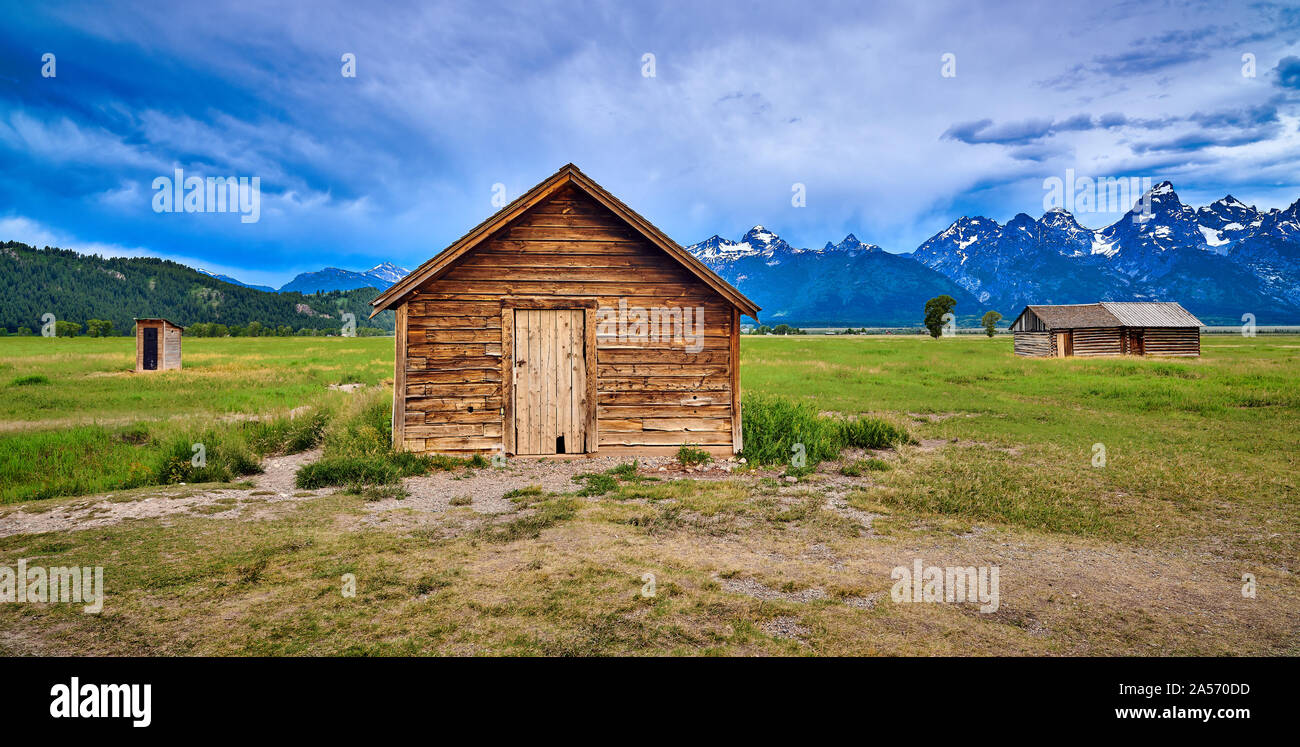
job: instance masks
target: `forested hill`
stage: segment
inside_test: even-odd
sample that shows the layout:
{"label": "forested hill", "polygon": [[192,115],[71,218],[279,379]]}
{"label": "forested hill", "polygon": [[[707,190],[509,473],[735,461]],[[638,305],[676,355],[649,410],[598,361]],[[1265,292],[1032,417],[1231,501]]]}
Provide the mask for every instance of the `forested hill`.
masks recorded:
{"label": "forested hill", "polygon": [[52,313],[56,318],[84,325],[88,319],[112,320],[115,334],[130,334],[134,317],[164,317],[179,324],[212,323],[243,326],[255,321],[272,328],[284,326],[332,331],[342,328],[341,312],[355,313],[357,327],[375,327],[390,331],[394,329],[394,312],[385,312],[367,321],[371,309],[369,302],[380,292],[372,288],[304,294],[295,292],[271,293],[224,282],[172,261],[153,258],[105,258],[54,248],[37,249],[19,242],[0,242],[0,326],[13,334],[21,327],[39,331],[43,314]]}

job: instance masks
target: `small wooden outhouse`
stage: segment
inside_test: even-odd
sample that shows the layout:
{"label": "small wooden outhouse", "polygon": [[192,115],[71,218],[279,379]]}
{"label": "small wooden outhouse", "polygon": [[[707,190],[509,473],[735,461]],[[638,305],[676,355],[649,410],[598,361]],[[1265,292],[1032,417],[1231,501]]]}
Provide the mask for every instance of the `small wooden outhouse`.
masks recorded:
{"label": "small wooden outhouse", "polygon": [[135,318],[137,350],[135,372],[141,372],[163,370],[180,370],[182,366],[182,326],[161,318]]}

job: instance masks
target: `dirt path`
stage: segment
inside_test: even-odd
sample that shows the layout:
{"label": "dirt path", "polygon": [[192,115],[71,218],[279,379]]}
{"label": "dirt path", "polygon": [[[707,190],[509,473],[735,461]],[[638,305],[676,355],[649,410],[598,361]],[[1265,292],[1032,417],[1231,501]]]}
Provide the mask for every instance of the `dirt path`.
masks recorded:
{"label": "dirt path", "polygon": [[[595,457],[566,460],[554,459],[511,459],[504,468],[490,468],[458,472],[440,472],[404,480],[409,496],[400,500],[392,499],[367,504],[367,510],[377,513],[401,509],[438,513],[452,508],[452,499],[470,500],[460,504],[482,514],[501,514],[518,510],[518,505],[503,497],[508,491],[536,486],[549,493],[568,493],[582,488],[573,478],[581,473],[602,472],[632,461],[626,457]],[[706,470],[689,473],[681,472],[674,459],[666,457],[644,457],[637,460],[641,473],[668,479],[687,477],[698,479],[729,476],[729,462],[714,463]]]}
{"label": "dirt path", "polygon": [[206,490],[184,485],[153,487],[78,498],[36,502],[9,508],[0,515],[0,537],[58,531],[73,531],[113,525],[129,519],[163,518],[177,514],[203,514],[218,518],[237,518],[249,507],[306,499],[324,493],[317,491],[305,493],[294,488],[294,478],[298,468],[319,458],[319,450],[268,458],[263,463],[264,473],[250,477],[252,487]]}

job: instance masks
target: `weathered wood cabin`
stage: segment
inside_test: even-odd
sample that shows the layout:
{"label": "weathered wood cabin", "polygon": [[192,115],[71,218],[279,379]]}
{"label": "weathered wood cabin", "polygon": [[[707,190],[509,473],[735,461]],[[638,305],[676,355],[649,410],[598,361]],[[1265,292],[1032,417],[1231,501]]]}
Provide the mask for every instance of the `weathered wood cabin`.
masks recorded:
{"label": "weathered wood cabin", "polygon": [[1015,353],[1022,356],[1045,357],[1141,355],[1195,357],[1200,355],[1200,321],[1175,302],[1102,302],[1093,304],[1027,306],[1011,325]]}
{"label": "weathered wood cabin", "polygon": [[137,350],[135,372],[163,370],[180,370],[182,366],[181,344],[183,327],[162,318],[135,318]]}
{"label": "weathered wood cabin", "polygon": [[372,301],[375,310],[396,309],[396,363],[393,418],[394,446],[417,453],[541,455],[578,454],[663,455],[690,443],[717,455],[731,455],[742,448],[739,379],[739,331],[741,314],[756,317],[759,308],[662,232],[569,163],[465,235]]}

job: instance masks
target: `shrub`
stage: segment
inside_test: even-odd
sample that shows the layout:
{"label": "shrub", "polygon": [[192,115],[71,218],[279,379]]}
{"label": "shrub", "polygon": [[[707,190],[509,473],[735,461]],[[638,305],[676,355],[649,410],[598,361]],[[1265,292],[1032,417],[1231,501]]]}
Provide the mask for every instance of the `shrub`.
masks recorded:
{"label": "shrub", "polygon": [[886,448],[901,443],[906,443],[909,439],[906,433],[896,426],[875,418],[845,418],[838,421],[840,440],[844,446],[869,449]]}
{"label": "shrub", "polygon": [[911,441],[904,430],[876,418],[849,418],[820,415],[812,404],[769,395],[747,395],[743,403],[744,457],[754,464],[789,464],[798,444],[802,444],[808,465],[800,471],[808,470],[819,462],[836,459],[844,447],[883,448]]}
{"label": "shrub", "polygon": [[11,386],[19,386],[42,385],[51,383],[49,378],[43,375],[33,375],[21,376],[14,379],[10,383]]}
{"label": "shrub", "polygon": [[[420,475],[436,469],[451,470],[473,465],[474,461],[443,456],[425,456],[394,450],[391,445],[391,401],[382,389],[355,397],[338,413],[326,424],[322,421],[323,457],[316,462],[300,468],[295,479],[297,487],[305,489],[344,485],[390,485],[405,477]],[[310,424],[317,422],[311,419],[303,427],[305,441],[312,431]]]}
{"label": "shrub", "polygon": [[606,474],[616,477],[622,480],[632,480],[637,476],[638,462],[634,459],[632,462],[619,465],[606,471]]}
{"label": "shrub", "polygon": [[[158,451],[152,468],[137,476],[141,484],[164,484],[214,482],[226,482],[237,476],[261,473],[260,461],[249,449],[245,442],[234,436],[210,431],[194,436],[176,436],[165,442]],[[200,464],[195,464],[196,451],[193,444],[203,444],[203,457]]]}
{"label": "shrub", "polygon": [[686,467],[690,467],[704,464],[710,461],[712,457],[707,451],[691,445],[683,445],[678,450],[676,456],[679,463]]}
{"label": "shrub", "polygon": [[314,463],[305,465],[298,470],[295,479],[296,486],[305,489],[344,485],[387,485],[395,483],[402,478],[424,474],[437,466],[434,459],[405,452],[390,452],[389,454],[360,456],[326,456]]}
{"label": "shrub", "polygon": [[584,487],[576,493],[581,496],[599,496],[617,488],[618,480],[609,474],[599,473],[582,473],[573,477],[574,482],[585,482]]}
{"label": "shrub", "polygon": [[330,412],[317,407],[305,413],[278,418],[268,421],[249,422],[245,424],[246,433],[251,446],[260,454],[291,454],[298,453],[311,449],[321,442],[330,419]]}

